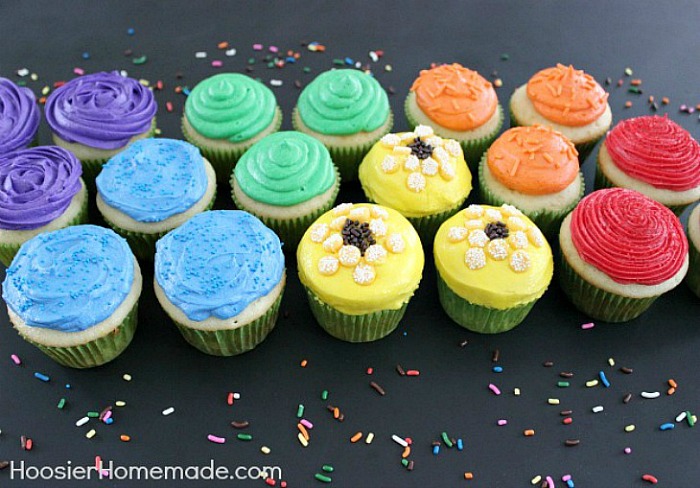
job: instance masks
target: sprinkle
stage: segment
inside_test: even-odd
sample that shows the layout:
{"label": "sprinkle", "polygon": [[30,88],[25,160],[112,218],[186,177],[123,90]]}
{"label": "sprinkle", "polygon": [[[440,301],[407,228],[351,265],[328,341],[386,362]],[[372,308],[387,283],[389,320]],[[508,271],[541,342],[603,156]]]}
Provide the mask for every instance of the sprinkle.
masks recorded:
{"label": "sprinkle", "polygon": [[96,411],[88,411],[86,415],[90,418],[98,418],[100,415],[100,413]]}
{"label": "sprinkle", "polygon": [[86,416],[76,421],[75,425],[78,427],[80,427],[84,425],[89,422],[90,418]]}
{"label": "sprinkle", "polygon": [[607,378],[604,372],[605,371],[600,370],[599,375],[601,381],[606,388],[609,387],[610,387],[610,383]]}
{"label": "sprinkle", "polygon": [[173,110],[173,106],[172,102],[168,101],[166,103],[166,109],[168,112],[172,112]]}
{"label": "sprinkle", "polygon": [[562,422],[563,424],[568,425],[572,423],[573,421],[574,420],[570,417],[567,417],[562,420]]}
{"label": "sprinkle", "polygon": [[219,444],[224,444],[226,441],[226,439],[222,437],[216,436],[212,434],[207,435],[207,439],[211,442]]}
{"label": "sprinkle", "polygon": [[675,426],[675,424],[671,423],[665,423],[661,425],[660,425],[659,429],[663,431],[670,430],[674,428]]}
{"label": "sprinkle", "polygon": [[629,455],[630,454],[632,453],[632,449],[630,447],[626,447],[623,451],[624,453]]}
{"label": "sprinkle", "polygon": [[303,447],[307,447],[309,443],[308,442],[308,441],[303,435],[300,431],[297,436],[297,437],[299,441],[302,445]]}
{"label": "sprinkle", "polygon": [[515,389],[514,387],[513,394],[516,396],[520,396],[521,392],[519,388],[516,387]]}
{"label": "sprinkle", "polygon": [[331,478],[325,475],[318,473],[317,473],[314,475],[315,479],[325,483],[329,483],[333,480]]}
{"label": "sprinkle", "polygon": [[557,384],[557,386],[561,388],[565,388],[570,386],[570,382],[566,381],[559,381]]}
{"label": "sprinkle", "polygon": [[23,68],[18,70],[17,71],[17,75],[21,77],[25,77],[26,76],[30,73],[28,69],[27,68]]}
{"label": "sprinkle", "polygon": [[262,51],[263,47],[263,45],[259,43],[256,43],[252,45],[252,49],[256,51]]}
{"label": "sprinkle", "polygon": [[616,366],[615,365],[615,361],[614,358],[610,357],[612,358],[608,358],[608,364],[612,367]]}
{"label": "sprinkle", "polygon": [[441,434],[443,441],[448,448],[449,448],[453,447],[453,443],[452,443],[450,438],[448,437],[447,433],[443,431]]}
{"label": "sprinkle", "polygon": [[123,380],[128,382],[132,380],[132,376],[129,374],[123,374],[122,378]]}
{"label": "sprinkle", "polygon": [[115,404],[116,407],[122,407],[126,406],[126,402],[119,400],[121,401],[116,401]]}
{"label": "sprinkle", "polygon": [[571,415],[573,414],[573,410],[564,410],[560,411],[560,413],[561,416],[566,416]]}
{"label": "sprinkle", "polygon": [[538,475],[534,477],[533,477],[530,482],[533,485],[539,484],[542,479],[543,478],[539,475]]}
{"label": "sprinkle", "polygon": [[632,397],[632,395],[631,393],[627,393],[623,398],[623,403],[628,404]]}
{"label": "sprinkle", "polygon": [[248,427],[249,426],[249,422],[247,421],[232,421],[231,424],[231,426],[237,429],[243,429]]}
{"label": "sprinkle", "polygon": [[503,426],[507,425],[508,421],[505,419],[500,419],[497,421],[497,425],[499,426]]}
{"label": "sprinkle", "polygon": [[66,403],[66,399],[65,398],[61,398],[58,403],[57,406],[58,409],[63,409]]}
{"label": "sprinkle", "polygon": [[595,324],[592,322],[588,322],[590,323],[585,323],[581,325],[581,329],[586,330],[587,330],[591,329],[595,327]]}
{"label": "sprinkle", "polygon": [[308,432],[304,426],[300,423],[298,423],[297,426],[298,429],[302,435],[306,440],[309,440],[310,438],[310,434],[309,436]]}
{"label": "sprinkle", "polygon": [[359,431],[353,435],[350,439],[351,444],[352,443],[355,443],[359,441],[363,436],[363,433]]}
{"label": "sprinkle", "polygon": [[651,484],[656,484],[658,483],[658,479],[652,475],[648,474],[644,474],[642,477],[642,480],[649,482]]}
{"label": "sprinkle", "polygon": [[297,418],[302,418],[304,413],[304,408],[305,408],[303,404],[299,404],[298,406],[297,413]]}
{"label": "sprinkle", "polygon": [[433,445],[432,451],[433,455],[438,455],[440,450],[440,443]]}
{"label": "sprinkle", "polygon": [[501,373],[503,370],[504,369],[500,366],[494,366],[492,369],[493,372],[496,373]]}
{"label": "sprinkle", "polygon": [[14,364],[19,366],[20,364],[21,366],[22,362],[20,358],[15,354],[12,354],[10,357]]}
{"label": "sprinkle", "polygon": [[367,444],[371,444],[374,438],[374,434],[373,432],[369,432],[365,439],[365,443]]}
{"label": "sprinkle", "polygon": [[551,476],[547,476],[546,479],[547,487],[550,488],[554,488],[554,482]]}
{"label": "sprinkle", "polygon": [[373,369],[372,367],[368,367],[366,370],[366,374],[368,375],[372,375],[373,373]]}
{"label": "sprinkle", "polygon": [[132,62],[135,65],[141,65],[145,64],[147,60],[147,56],[145,55],[143,55],[139,57],[133,59]]}
{"label": "sprinkle", "polygon": [[670,99],[667,97],[662,97],[662,104],[665,105],[669,104],[670,103]]}
{"label": "sprinkle", "polygon": [[171,415],[175,411],[174,407],[169,407],[162,411],[162,415],[165,416]]}
{"label": "sprinkle", "polygon": [[405,376],[406,373],[405,372],[401,366],[402,365],[398,364],[396,366],[396,370],[399,375],[401,376]]}
{"label": "sprinkle", "polygon": [[404,447],[408,446],[408,442],[406,440],[395,434],[393,435],[392,436],[392,440],[401,446]]}
{"label": "sprinkle", "polygon": [[626,76],[632,76],[633,72],[631,68],[630,67],[626,67],[628,68],[625,68],[624,72]]}
{"label": "sprinkle", "polygon": [[580,444],[580,440],[578,439],[568,439],[564,442],[567,447],[571,447],[576,446]]}
{"label": "sprinkle", "polygon": [[585,383],[585,386],[591,388],[589,387],[594,387],[598,385],[598,380],[590,380]]}
{"label": "sprinkle", "polygon": [[633,373],[633,369],[628,367],[621,367],[620,370],[622,373],[627,374],[631,374]]}
{"label": "sprinkle", "polygon": [[632,102],[630,101],[626,101],[624,105],[625,108],[631,108],[632,106]]}
{"label": "sprinkle", "polygon": [[130,442],[131,439],[129,435],[123,434],[121,435],[120,436],[120,440],[123,442]]}
{"label": "sprinkle", "polygon": [[669,379],[668,382],[669,386],[673,388],[677,388],[678,385],[674,379]]}
{"label": "sprinkle", "polygon": [[35,372],[33,376],[43,382],[48,382],[50,381],[50,377],[46,375],[39,372]]}
{"label": "sprinkle", "polygon": [[457,450],[462,451],[464,446],[463,445],[463,440],[460,438],[458,438],[456,444]]}
{"label": "sprinkle", "polygon": [[547,402],[548,402],[549,405],[558,405],[560,404],[560,400],[556,398],[549,398]]}
{"label": "sprinkle", "polygon": [[532,429],[527,429],[523,431],[523,435],[526,436],[533,436],[535,435],[535,431]]}
{"label": "sprinkle", "polygon": [[271,79],[270,81],[270,85],[274,87],[279,87],[283,85],[283,81],[279,79]]}
{"label": "sprinkle", "polygon": [[420,375],[420,371],[418,370],[408,370],[407,372],[406,370],[406,375],[409,376],[418,376]]}
{"label": "sprinkle", "polygon": [[243,441],[249,441],[253,439],[253,436],[250,434],[241,433],[237,434],[237,439]]}
{"label": "sprinkle", "polygon": [[667,395],[671,395],[675,394],[676,390],[676,389],[672,387],[667,390]]}
{"label": "sprinkle", "polygon": [[501,392],[499,388],[495,385],[491,383],[488,386],[489,390],[495,394],[497,396],[501,394]]}
{"label": "sprinkle", "polygon": [[371,380],[370,385],[379,395],[384,396],[386,393],[384,389],[374,381],[372,381]]}
{"label": "sprinkle", "polygon": [[660,392],[657,391],[653,392],[648,392],[644,391],[640,393],[640,396],[646,399],[654,399],[659,397],[660,396]]}
{"label": "sprinkle", "polygon": [[403,451],[401,456],[404,460],[405,459],[409,457],[411,452],[411,448],[410,446],[406,446]]}
{"label": "sprinkle", "polygon": [[303,426],[309,429],[313,429],[314,426],[313,423],[312,423],[306,419],[301,419],[300,422]]}
{"label": "sprinkle", "polygon": [[624,431],[629,433],[635,430],[635,428],[636,428],[634,424],[630,424],[624,427]]}
{"label": "sprinkle", "polygon": [[696,421],[696,417],[693,415],[692,415],[690,411],[687,411],[686,421],[690,427],[694,427]]}
{"label": "sprinkle", "polygon": [[261,446],[260,450],[264,455],[270,454],[271,450],[268,446]]}
{"label": "sprinkle", "polygon": [[605,408],[601,405],[599,405],[592,408],[592,410],[593,413],[599,413],[603,411],[604,409]]}
{"label": "sprinkle", "polygon": [[554,366],[554,362],[552,361],[545,361],[543,364],[544,367],[552,367]]}
{"label": "sprinkle", "polygon": [[96,430],[94,429],[92,429],[86,433],[85,436],[85,437],[89,439],[93,438],[96,434]]}
{"label": "sprinkle", "polygon": [[305,359],[304,359],[300,362],[300,366],[303,368],[304,368],[308,365],[308,361]]}
{"label": "sprinkle", "polygon": [[332,465],[326,464],[322,466],[322,470],[326,472],[330,473],[334,472],[334,468]]}
{"label": "sprinkle", "polygon": [[684,411],[680,413],[679,413],[677,417],[675,419],[676,422],[681,422],[686,419],[688,412]]}

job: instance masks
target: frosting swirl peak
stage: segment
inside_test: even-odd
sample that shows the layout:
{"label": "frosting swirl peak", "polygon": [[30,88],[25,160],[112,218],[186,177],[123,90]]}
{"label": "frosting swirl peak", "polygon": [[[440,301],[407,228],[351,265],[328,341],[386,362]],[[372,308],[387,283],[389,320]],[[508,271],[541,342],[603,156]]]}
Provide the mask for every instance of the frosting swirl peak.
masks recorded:
{"label": "frosting swirl peak", "polygon": [[25,147],[31,142],[37,131],[40,120],[39,110],[33,92],[28,88],[18,86],[8,79],[0,77],[0,154]]}

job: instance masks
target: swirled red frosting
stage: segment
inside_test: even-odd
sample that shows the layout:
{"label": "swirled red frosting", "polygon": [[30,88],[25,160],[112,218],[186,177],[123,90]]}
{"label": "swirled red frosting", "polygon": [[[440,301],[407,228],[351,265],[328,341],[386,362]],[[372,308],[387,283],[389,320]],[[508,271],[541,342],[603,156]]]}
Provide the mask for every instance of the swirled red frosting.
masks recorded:
{"label": "swirled red frosting", "polygon": [[609,133],[605,141],[606,148],[616,166],[630,176],[658,188],[676,191],[684,191],[700,186],[700,144],[683,128],[665,116],[642,116],[621,121]]}
{"label": "swirled red frosting", "polygon": [[596,191],[582,199],[573,212],[570,228],[573,243],[582,259],[602,271],[617,283],[627,284],[656,285],[674,276],[682,267],[688,252],[688,243],[679,219],[668,208],[636,191],[619,188],[613,188]]}

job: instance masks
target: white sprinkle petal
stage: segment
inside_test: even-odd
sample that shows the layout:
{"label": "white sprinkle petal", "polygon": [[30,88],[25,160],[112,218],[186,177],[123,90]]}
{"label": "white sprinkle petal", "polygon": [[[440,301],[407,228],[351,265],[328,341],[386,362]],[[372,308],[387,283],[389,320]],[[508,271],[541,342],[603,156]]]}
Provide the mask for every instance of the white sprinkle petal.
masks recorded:
{"label": "white sprinkle petal", "polygon": [[398,170],[399,165],[398,164],[395,157],[391,155],[386,155],[381,164],[381,168],[384,173],[392,173]]}
{"label": "white sprinkle petal", "polygon": [[489,241],[487,234],[483,230],[479,229],[474,229],[469,234],[468,241],[471,246],[483,248]]}
{"label": "white sprinkle petal", "polygon": [[385,222],[380,218],[370,220],[369,225],[369,230],[373,233],[375,237],[381,237],[386,235],[387,231],[387,227]]}
{"label": "white sprinkle petal", "polygon": [[407,179],[407,185],[410,190],[414,192],[418,193],[424,190],[426,186],[426,181],[424,176],[420,173],[415,172],[410,174]]}
{"label": "white sprinkle petal", "polygon": [[479,218],[483,216],[484,212],[483,206],[475,204],[470,204],[464,211],[465,216],[468,218]]}
{"label": "white sprinkle petal", "polygon": [[455,176],[456,172],[455,167],[451,162],[447,161],[440,164],[440,174],[443,179],[447,181],[451,181]]}
{"label": "white sprinkle petal", "polygon": [[312,242],[316,243],[320,243],[324,241],[327,236],[329,232],[329,228],[327,224],[314,224],[310,230],[310,238]]}
{"label": "white sprinkle petal", "polygon": [[431,126],[423,125],[419,125],[415,127],[414,132],[417,137],[427,137],[431,136],[434,132],[434,131]]}
{"label": "white sprinkle petal", "polygon": [[502,204],[501,208],[504,214],[507,216],[511,215],[520,216],[522,215],[522,213],[519,209],[512,205],[508,204]]}
{"label": "white sprinkle petal", "polygon": [[388,236],[386,242],[386,246],[389,251],[396,254],[402,253],[405,249],[405,242],[401,234],[393,233]]}
{"label": "white sprinkle petal", "polygon": [[376,205],[374,205],[370,207],[370,209],[372,217],[383,219],[387,219],[389,218],[389,214],[387,210]]}
{"label": "white sprinkle petal", "polygon": [[334,256],[324,256],[319,260],[318,265],[318,269],[321,274],[328,276],[335,274],[339,268],[339,263],[338,259]]}
{"label": "white sprinkle petal", "polygon": [[356,220],[361,222],[365,222],[369,221],[370,217],[370,209],[366,207],[359,207],[352,209],[349,213],[348,217],[353,220]]}
{"label": "white sprinkle petal", "polygon": [[387,255],[387,250],[383,246],[379,244],[375,244],[368,247],[365,253],[364,257],[366,262],[370,264],[382,264],[385,262]]}
{"label": "white sprinkle petal", "polygon": [[433,136],[425,138],[424,137],[424,142],[435,148],[439,146],[442,146],[443,142],[442,138],[438,136],[433,135]]}
{"label": "white sprinkle petal", "polygon": [[524,272],[530,267],[531,263],[530,258],[527,252],[521,250],[517,250],[511,255],[510,262],[510,267],[516,272]]}
{"label": "white sprinkle petal", "polygon": [[460,242],[466,239],[467,233],[467,228],[458,226],[453,226],[448,231],[447,237],[450,242]]}
{"label": "white sprinkle petal", "polygon": [[508,248],[505,239],[497,238],[499,239],[494,239],[489,242],[487,248],[489,254],[493,259],[498,261],[506,259],[508,255]]}
{"label": "white sprinkle petal", "polygon": [[470,270],[477,270],[483,268],[486,264],[486,257],[483,249],[479,248],[468,248],[465,254],[465,262]]}
{"label": "white sprinkle petal", "polygon": [[462,150],[460,145],[457,141],[452,139],[448,139],[445,143],[445,147],[450,154],[456,157],[461,155],[462,154]]}
{"label": "white sprinkle petal", "polygon": [[489,220],[494,221],[502,221],[503,217],[500,211],[493,209],[489,209],[487,210],[486,211],[486,215]]}
{"label": "white sprinkle petal", "polygon": [[484,225],[482,221],[477,219],[470,219],[472,220],[467,220],[465,223],[465,227],[468,229],[483,229]]}
{"label": "white sprinkle petal", "polygon": [[345,216],[337,217],[331,221],[330,226],[331,230],[341,230],[344,226],[347,219],[346,215]]}
{"label": "white sprinkle petal", "polygon": [[337,215],[347,215],[347,214],[353,206],[353,204],[351,203],[343,203],[336,206],[333,210],[334,214]]}
{"label": "white sprinkle petal", "polygon": [[509,230],[516,231],[522,231],[526,229],[527,225],[523,219],[519,217],[515,216],[510,216],[507,220],[507,226]]}
{"label": "white sprinkle petal", "polygon": [[450,157],[446,150],[442,147],[438,146],[433,151],[432,155],[438,162],[443,163],[449,161]]}
{"label": "white sprinkle petal", "polygon": [[410,147],[404,146],[396,146],[392,149],[395,153],[407,155],[412,153],[412,149]]}
{"label": "white sprinkle petal", "polygon": [[412,155],[408,156],[404,164],[404,168],[408,171],[415,171],[419,169],[420,167],[420,161],[415,155],[411,154]]}
{"label": "white sprinkle petal", "polygon": [[433,176],[437,174],[439,167],[437,161],[429,157],[422,161],[421,166],[421,172],[425,175],[429,176]]}
{"label": "white sprinkle petal", "polygon": [[392,147],[397,145],[400,144],[401,140],[398,135],[394,134],[387,134],[380,139],[381,143],[387,146],[392,146]]}
{"label": "white sprinkle petal", "polygon": [[334,253],[342,247],[343,243],[343,239],[341,235],[336,233],[330,235],[327,239],[324,240],[323,245],[323,249],[327,252]]}
{"label": "white sprinkle petal", "polygon": [[541,232],[538,228],[534,227],[530,227],[527,232],[528,237],[535,247],[540,247],[545,244],[545,240]]}
{"label": "white sprinkle petal", "polygon": [[523,231],[518,230],[510,234],[508,240],[511,246],[515,249],[525,249],[528,247],[529,243],[527,236]]}
{"label": "white sprinkle petal", "polygon": [[408,141],[412,141],[415,139],[416,135],[414,132],[406,132],[399,135],[402,142]]}
{"label": "white sprinkle petal", "polygon": [[376,278],[376,274],[373,266],[366,264],[358,264],[353,271],[353,278],[356,283],[360,285],[368,285],[372,283]]}
{"label": "white sprinkle petal", "polygon": [[357,265],[359,262],[361,257],[361,253],[360,249],[355,246],[349,245],[343,245],[338,252],[338,258],[340,262],[343,266],[349,267]]}

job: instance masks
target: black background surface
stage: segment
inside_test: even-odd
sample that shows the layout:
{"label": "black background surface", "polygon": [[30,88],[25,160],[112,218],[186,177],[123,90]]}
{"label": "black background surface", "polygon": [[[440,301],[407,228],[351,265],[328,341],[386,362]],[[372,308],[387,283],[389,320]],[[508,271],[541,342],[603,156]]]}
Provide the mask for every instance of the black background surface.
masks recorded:
{"label": "black background surface", "polygon": [[[622,325],[599,324],[587,332],[579,328],[587,319],[567,302],[555,281],[524,323],[506,335],[484,336],[470,333],[451,322],[439,307],[432,257],[428,249],[423,281],[397,331],[382,341],[357,346],[329,337],[312,318],[292,261],[288,263],[289,278],[277,327],[256,350],[235,358],[208,357],[186,344],[157,304],[151,287],[152,273],[146,266],[137,333],[131,346],[111,364],[83,372],[60,367],[18,337],[3,310],[0,322],[0,458],[34,465],[93,464],[95,455],[122,465],[202,465],[214,461],[226,467],[279,465],[290,487],[321,484],[312,477],[326,464],[334,464],[333,486],[465,486],[506,487],[527,486],[534,475],[551,475],[560,487],[562,475],[571,474],[577,487],[646,487],[641,475],[652,472],[663,487],[700,487],[698,430],[679,423],[673,431],[660,432],[658,426],[685,410],[700,412],[699,301],[684,284],[660,299],[641,318]],[[669,116],[700,137],[698,116],[678,113],[678,105],[700,103],[698,57],[700,6],[697,2],[421,2],[389,4],[374,2],[36,2],[0,1],[0,75],[17,80],[16,70],[26,67],[41,78],[29,84],[36,92],[58,80],[70,79],[76,65],[87,71],[126,69],[132,77],[164,81],[165,89],[155,94],[159,103],[158,124],[164,136],[181,138],[179,124],[184,97],[172,91],[179,84],[191,86],[218,71],[243,71],[249,57],[262,58],[266,53],[251,50],[254,42],[300,51],[301,60],[282,69],[268,69],[258,60],[253,74],[263,80],[282,79],[285,85],[273,89],[286,117],[282,128],[291,129],[290,115],[298,94],[294,80],[304,83],[345,56],[370,64],[382,86],[397,90],[390,98],[398,131],[407,129],[401,105],[413,79],[432,62],[459,62],[489,77],[495,69],[505,84],[497,92],[502,103],[535,72],[558,62],[571,63],[602,81],[611,76],[610,100],[615,120],[648,113],[647,95],[670,97]],[[0,486],[266,486],[263,481],[189,482],[82,481],[59,482],[10,480],[10,468],[0,472]],[[87,410],[100,410],[118,400],[127,401],[127,407],[115,410],[113,425],[74,426]],[[308,449],[296,440],[297,404],[306,404],[305,416],[315,424]],[[390,439],[392,433],[412,437],[415,469],[408,473],[400,463],[401,448]],[[435,457],[430,445],[444,431],[464,440],[464,452],[445,448]],[[249,420],[253,442],[237,441],[230,421]],[[644,95],[628,94],[627,66],[643,81]],[[344,185],[338,201],[362,200],[359,185]],[[351,444],[348,439],[357,431],[376,433],[373,444]],[[606,372],[612,387],[584,387],[601,369]],[[569,389],[556,388],[560,370],[575,372]],[[328,47],[325,53],[308,52],[299,42],[316,40]],[[399,377],[395,364],[422,371],[418,378]],[[149,56],[146,65],[134,66],[123,50]],[[24,433],[36,442],[32,452],[20,451],[19,438]],[[341,407],[346,421],[335,421],[325,407],[328,403]],[[584,166],[587,186],[592,187],[595,152]],[[503,373],[492,373],[491,354],[498,347]],[[225,40],[239,51],[229,59],[216,47]],[[562,426],[559,410],[573,409],[574,423]],[[371,49],[384,49],[385,55],[376,65],[367,58]],[[209,432],[229,438],[224,446],[207,442]],[[669,377],[680,384],[674,397],[665,394]],[[375,379],[388,393],[382,398],[367,385]],[[643,400],[640,391],[664,392],[658,400]],[[48,384],[32,378],[35,370],[52,376]],[[243,397],[228,407],[226,394],[238,391]],[[493,381],[504,393],[497,398],[486,388]],[[48,129],[42,121],[40,142],[49,143]],[[563,447],[566,438],[581,439],[579,447]],[[9,361],[12,352],[24,359],[21,368]],[[83,436],[91,426],[98,430],[92,441]],[[618,372],[621,365],[635,368],[631,376]],[[212,59],[223,59],[224,68],[211,68]],[[63,411],[55,407],[62,396],[69,402]],[[550,396],[561,399],[559,407],[546,404]],[[195,51],[208,51],[208,59],[195,59]],[[620,401],[627,391],[634,395],[629,405]],[[177,410],[169,417],[160,415],[170,405]],[[590,413],[595,404],[606,407],[601,414]],[[331,393],[327,403],[319,398],[325,388]],[[637,425],[633,434],[622,430],[628,423]],[[259,452],[263,444],[273,450],[267,457]],[[118,441],[122,433],[132,436],[129,444]],[[173,102],[174,113],[165,112],[165,101]],[[231,208],[224,194],[218,208]],[[528,427],[537,431],[534,437],[522,436]],[[463,480],[466,470],[474,473],[472,481]],[[133,376],[131,383],[121,380],[125,372]],[[503,417],[509,425],[495,425]]]}

